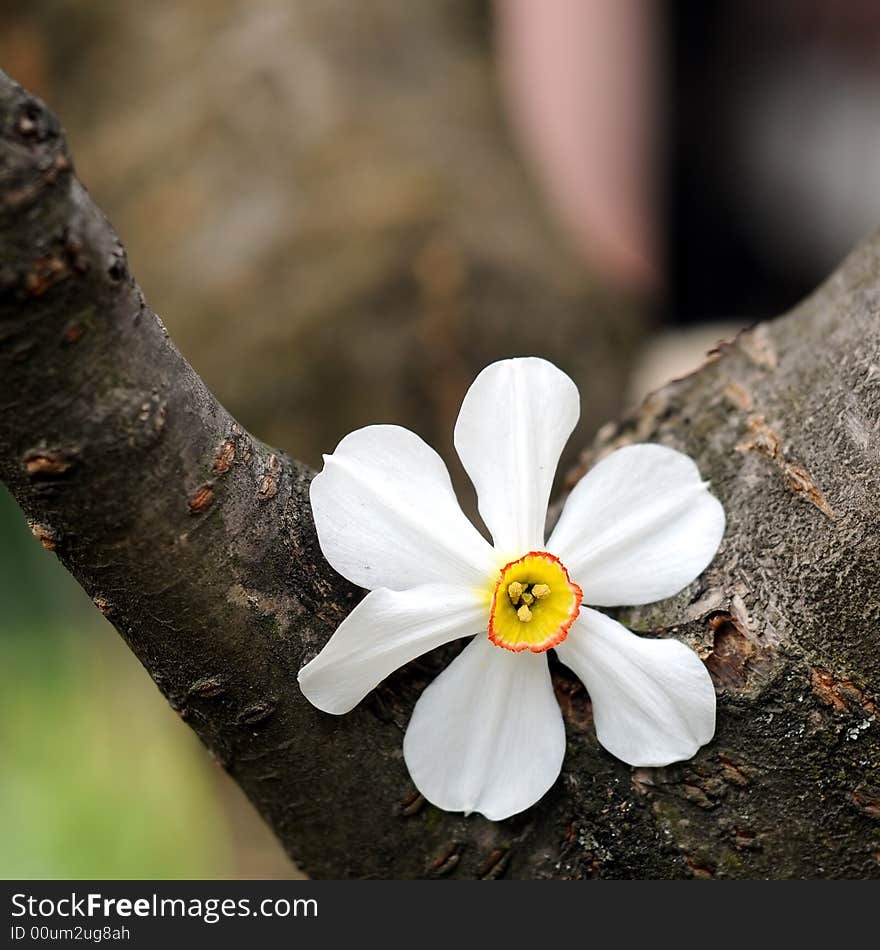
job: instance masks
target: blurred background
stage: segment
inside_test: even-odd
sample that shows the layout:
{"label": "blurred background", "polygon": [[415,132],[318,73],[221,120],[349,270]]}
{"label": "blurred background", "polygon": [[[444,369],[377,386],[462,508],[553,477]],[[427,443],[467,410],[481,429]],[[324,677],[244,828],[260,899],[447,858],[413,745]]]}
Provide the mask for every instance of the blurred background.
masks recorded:
{"label": "blurred background", "polygon": [[[120,233],[139,281],[182,351],[228,407],[255,435],[315,466],[347,431],[370,422],[397,422],[417,430],[447,458],[468,505],[472,497],[451,454],[451,427],[464,389],[480,367],[515,353],[545,355],[569,372],[581,388],[584,416],[570,448],[572,457],[597,427],[656,386],[699,365],[707,349],[742,326],[786,310],[809,292],[880,218],[880,6],[870,0],[676,3],[653,0],[245,0],[33,0],[0,2],[0,66],[51,105],[66,126],[79,175]],[[297,874],[237,790],[170,710],[140,666],[51,555],[34,540],[13,501],[0,489],[0,869],[2,877],[285,877]]]}

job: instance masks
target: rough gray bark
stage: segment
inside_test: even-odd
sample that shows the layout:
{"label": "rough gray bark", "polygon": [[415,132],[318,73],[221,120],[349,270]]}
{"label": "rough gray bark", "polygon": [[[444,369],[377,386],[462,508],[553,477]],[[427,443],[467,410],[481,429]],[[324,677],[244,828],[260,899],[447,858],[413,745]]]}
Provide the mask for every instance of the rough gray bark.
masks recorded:
{"label": "rough gray bark", "polygon": [[563,775],[542,803],[501,824],[446,814],[424,803],[410,784],[401,756],[402,731],[418,693],[447,659],[442,650],[408,666],[345,718],[323,716],[305,702],[295,684],[296,670],[321,647],[359,595],[322,561],[306,500],[310,472],[252,437],[228,415],[176,350],[129,274],[118,238],[75,178],[58,124],[45,107],[3,76],[0,81],[0,475],[30,520],[35,535],[58,555],[129,644],[174,708],[232,775],[302,867],[315,876],[594,877],[880,877],[880,734],[875,705],[878,688],[878,490],[880,486],[880,239],[867,243],[818,294],[787,317],[744,334],[696,374],[655,394],[630,419],[604,430],[584,462],[618,443],[655,439],[693,454],[727,509],[730,523],[720,554],[701,579],[673,600],[621,614],[636,630],[684,638],[703,654],[719,689],[719,734],[693,761],[665,769],[631,770],[597,747],[584,689],[560,667],[553,674],[570,735]]}

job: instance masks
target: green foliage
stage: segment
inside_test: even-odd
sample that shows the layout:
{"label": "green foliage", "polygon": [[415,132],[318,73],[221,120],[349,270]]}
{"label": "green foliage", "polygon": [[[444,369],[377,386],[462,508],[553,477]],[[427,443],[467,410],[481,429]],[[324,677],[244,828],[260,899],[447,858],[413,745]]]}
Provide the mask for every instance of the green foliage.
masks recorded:
{"label": "green foliage", "polygon": [[0,740],[4,761],[0,784],[0,877],[213,877],[228,865],[226,833],[204,752],[159,699],[144,673],[136,668],[104,631],[93,626],[75,631],[37,630],[0,640]]}

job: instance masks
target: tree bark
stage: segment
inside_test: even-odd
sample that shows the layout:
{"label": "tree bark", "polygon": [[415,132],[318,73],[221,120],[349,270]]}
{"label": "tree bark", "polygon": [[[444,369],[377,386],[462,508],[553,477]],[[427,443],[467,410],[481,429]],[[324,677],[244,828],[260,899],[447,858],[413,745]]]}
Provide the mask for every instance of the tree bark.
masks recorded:
{"label": "tree bark", "polygon": [[360,595],[323,562],[306,497],[311,472],[251,436],[230,417],[175,348],[130,275],[119,239],[76,179],[58,123],[42,104],[0,73],[0,475],[29,519],[36,537],[60,558],[127,642],[172,705],[242,788],[304,871],[320,877],[880,877],[880,736],[875,703],[880,682],[877,497],[880,485],[880,238],[866,243],[817,294],[792,313],[724,345],[699,372],[654,394],[627,420],[605,428],[582,462],[625,442],[656,440],[692,454],[728,512],[729,525],[720,553],[702,577],[674,599],[619,614],[634,630],[684,639],[703,655],[719,690],[718,733],[693,761],[664,769],[629,769],[598,747],[584,689],[558,664],[553,676],[570,737],[563,774],[549,794],[528,812],[500,823],[443,813],[421,800],[408,778],[401,755],[403,729],[420,691],[456,648],[434,652],[391,677],[351,714],[336,719],[315,711],[297,690],[296,671],[318,651]]}

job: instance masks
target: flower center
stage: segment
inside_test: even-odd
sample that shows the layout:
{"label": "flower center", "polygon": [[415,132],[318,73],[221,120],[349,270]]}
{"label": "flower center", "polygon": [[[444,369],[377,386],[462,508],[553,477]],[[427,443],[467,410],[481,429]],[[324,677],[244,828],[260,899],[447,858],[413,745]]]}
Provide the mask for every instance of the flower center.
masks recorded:
{"label": "flower center", "polygon": [[501,571],[492,596],[488,629],[489,638],[495,645],[516,652],[527,650],[537,653],[545,651],[563,641],[580,608],[583,595],[581,588],[572,582],[564,565],[554,556],[546,552],[532,552],[507,564]]}

